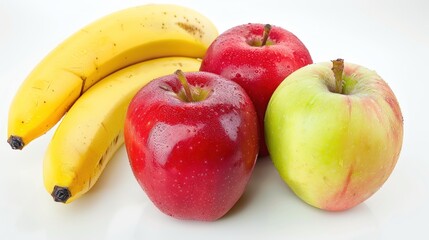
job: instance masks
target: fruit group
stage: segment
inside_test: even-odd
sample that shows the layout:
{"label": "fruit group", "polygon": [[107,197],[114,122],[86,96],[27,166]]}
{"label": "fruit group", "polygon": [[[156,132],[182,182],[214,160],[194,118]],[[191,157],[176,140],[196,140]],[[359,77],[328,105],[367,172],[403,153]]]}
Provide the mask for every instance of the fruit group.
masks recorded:
{"label": "fruit group", "polygon": [[244,191],[254,167],[258,151],[257,117],[254,107],[245,91],[236,83],[211,73],[202,72],[186,73],[182,75],[178,73],[156,79],[140,90],[130,103],[126,117],[124,133],[126,147],[132,169],[137,180],[153,203],[163,212],[176,218],[211,221],[219,218],[226,214],[238,200]]}
{"label": "fruit group", "polygon": [[166,75],[180,67],[184,71],[197,71],[200,65],[200,61],[192,58],[178,57],[169,57],[150,60],[135,64],[110,75],[96,84],[79,98],[70,110],[64,117],[58,126],[48,146],[43,164],[44,185],[49,194],[58,202],[69,203],[75,200],[88,191],[95,183],[118,148],[123,145],[123,129],[127,107],[133,97],[140,88],[155,78]]}
{"label": "fruit group", "polygon": [[217,35],[217,31],[214,25],[205,17],[194,10],[179,6],[164,4],[150,4],[129,8],[108,15],[88,25],[71,36],[48,54],[33,70],[22,84],[15,96],[11,104],[8,117],[8,141],[13,149],[21,149],[31,141],[46,132],[57,123],[80,96],[95,83],[106,76],[124,67],[143,61],[160,57],[181,56],[199,58],[205,54],[207,48]]}
{"label": "fruit group", "polygon": [[219,35],[211,45],[203,59],[200,70],[215,73],[239,83],[247,92],[255,106],[258,115],[260,134],[260,148],[259,157],[268,155],[264,138],[264,118],[267,105],[272,94],[279,84],[290,74],[294,71],[313,62],[307,49],[304,45],[295,35],[288,31],[277,26],[258,24],[248,24],[240,25],[232,28]]}
{"label": "fruit group", "polygon": [[282,82],[271,98],[266,112],[265,125],[267,145],[276,168],[283,179],[300,198],[311,205],[325,210],[338,211],[352,208],[365,200],[377,191],[391,174],[399,157],[403,138],[403,119],[398,102],[393,92],[383,79],[373,71],[361,66],[349,63],[344,63],[339,59],[332,62],[313,64],[302,68],[293,73]]}

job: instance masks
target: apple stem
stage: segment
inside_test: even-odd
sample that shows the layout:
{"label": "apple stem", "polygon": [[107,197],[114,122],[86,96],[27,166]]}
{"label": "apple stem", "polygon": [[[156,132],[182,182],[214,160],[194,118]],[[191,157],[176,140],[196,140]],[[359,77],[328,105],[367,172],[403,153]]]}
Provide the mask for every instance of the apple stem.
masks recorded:
{"label": "apple stem", "polygon": [[262,46],[266,45],[270,32],[272,28],[273,27],[269,24],[265,24],[264,27],[263,37],[262,39],[261,46]]}
{"label": "apple stem", "polygon": [[336,92],[341,94],[343,90],[343,77],[344,64],[344,60],[340,58],[330,61],[334,64],[333,65],[331,70],[333,71],[336,82]]}
{"label": "apple stem", "polygon": [[175,71],[175,74],[182,85],[184,89],[186,98],[187,103],[188,102],[193,102],[194,100],[191,92],[190,87],[186,78],[182,70],[179,69]]}

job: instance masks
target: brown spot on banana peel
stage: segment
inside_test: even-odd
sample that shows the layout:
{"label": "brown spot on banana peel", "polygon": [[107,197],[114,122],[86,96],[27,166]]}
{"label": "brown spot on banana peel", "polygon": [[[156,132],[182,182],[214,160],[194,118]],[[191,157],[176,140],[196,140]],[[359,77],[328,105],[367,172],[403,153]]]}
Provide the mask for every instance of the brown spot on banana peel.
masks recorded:
{"label": "brown spot on banana peel", "polygon": [[200,38],[202,38],[204,35],[204,31],[202,30],[198,27],[194,25],[188,23],[182,22],[177,22],[176,25],[177,25],[181,28],[188,32],[188,33],[192,35],[197,36]]}
{"label": "brown spot on banana peel", "polygon": [[82,80],[82,84],[80,92],[80,96],[82,96],[83,92],[84,94],[85,85],[87,77],[85,76],[80,76],[81,80]]}
{"label": "brown spot on banana peel", "polygon": [[105,156],[105,154],[103,154],[101,158],[100,156],[99,162],[98,160],[97,168],[103,168]]}
{"label": "brown spot on banana peel", "polygon": [[118,135],[114,138],[113,143],[113,144],[117,144],[117,143],[119,139],[119,135]]}
{"label": "brown spot on banana peel", "polygon": [[[106,160],[105,162],[106,157],[109,153],[110,150],[113,145],[117,144],[117,143],[119,140],[119,133],[112,141],[110,144],[110,145],[103,154],[100,158],[97,164],[97,168],[104,168],[105,164],[106,166]],[[105,127],[104,124],[101,126]],[[107,129],[106,130],[107,132]]]}

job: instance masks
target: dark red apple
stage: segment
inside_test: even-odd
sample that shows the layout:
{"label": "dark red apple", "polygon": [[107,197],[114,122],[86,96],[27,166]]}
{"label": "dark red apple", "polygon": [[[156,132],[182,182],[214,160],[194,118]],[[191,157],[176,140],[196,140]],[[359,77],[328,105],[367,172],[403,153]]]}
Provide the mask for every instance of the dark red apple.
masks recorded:
{"label": "dark red apple", "polygon": [[183,73],[179,70],[177,73],[153,80],[139,91],[130,103],[126,117],[124,133],[126,148],[132,170],[137,180],[152,202],[164,213],[179,219],[186,219],[212,221],[224,216],[241,197],[253,171],[258,152],[258,136],[256,111],[248,95],[238,84],[215,74],[204,72]]}
{"label": "dark red apple", "polygon": [[244,24],[230,29],[218,36],[208,49],[202,63],[200,70],[215,73],[239,83],[246,91],[254,103],[258,115],[260,134],[260,148],[259,157],[266,156],[268,153],[264,137],[264,116],[270,98],[276,88],[289,74],[302,67],[312,63],[312,59],[305,45],[292,33],[280,27],[260,24]]}

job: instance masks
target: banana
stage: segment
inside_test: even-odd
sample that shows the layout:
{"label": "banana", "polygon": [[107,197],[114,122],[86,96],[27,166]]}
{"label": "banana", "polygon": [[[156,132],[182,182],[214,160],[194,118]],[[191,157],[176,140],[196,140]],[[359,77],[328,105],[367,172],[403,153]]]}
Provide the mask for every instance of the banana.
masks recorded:
{"label": "banana", "polygon": [[207,48],[218,34],[216,27],[206,17],[195,11],[181,6],[162,4],[150,4],[141,6],[129,8],[106,16],[88,25],[68,38],[49,53],[32,71],[19,88],[11,104],[8,117],[8,142],[13,149],[21,149],[30,142],[45,133],[55,125],[78,98],[95,83],[106,76],[124,67],[143,61],[160,57],[181,56],[199,58],[203,57]]}
{"label": "banana", "polygon": [[127,108],[132,98],[140,88],[153,79],[165,75],[172,74],[178,69],[185,71],[198,71],[201,61],[193,58],[177,57],[169,57],[145,61],[125,68],[108,76],[91,88],[80,97],[70,109],[59,124],[47,149],[43,164],[43,173],[45,189],[51,194],[55,201],[69,203],[78,198],[92,187],[113,155],[124,142],[123,135],[123,127]]}

